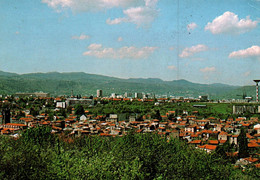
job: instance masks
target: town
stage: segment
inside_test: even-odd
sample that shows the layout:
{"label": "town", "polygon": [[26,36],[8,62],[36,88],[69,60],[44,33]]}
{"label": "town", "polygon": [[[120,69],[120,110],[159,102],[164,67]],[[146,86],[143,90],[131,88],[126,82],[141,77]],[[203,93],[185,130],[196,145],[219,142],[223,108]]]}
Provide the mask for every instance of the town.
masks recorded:
{"label": "town", "polygon": [[[251,164],[258,168],[260,167],[259,160],[260,136],[260,104],[257,102],[239,101],[227,102],[229,101],[217,102],[208,99],[208,96],[201,96],[197,98],[158,98],[154,95],[150,96],[140,93],[134,93],[132,98],[132,93],[126,93],[122,96],[114,93],[109,97],[103,97],[103,90],[97,90],[96,96],[85,97],[70,95],[72,96],[51,97],[46,93],[20,93],[10,96],[3,96],[0,104],[2,111],[0,118],[0,129],[2,135],[18,139],[25,130],[42,126],[51,127],[51,134],[65,134],[69,138],[88,136],[113,137],[126,135],[130,132],[141,133],[155,133],[165,137],[178,139],[185,142],[190,146],[208,153],[216,151],[224,147],[229,146],[225,150],[226,156],[235,159],[234,164],[240,167]],[[246,140],[246,155],[238,159],[241,143],[242,135]]]}

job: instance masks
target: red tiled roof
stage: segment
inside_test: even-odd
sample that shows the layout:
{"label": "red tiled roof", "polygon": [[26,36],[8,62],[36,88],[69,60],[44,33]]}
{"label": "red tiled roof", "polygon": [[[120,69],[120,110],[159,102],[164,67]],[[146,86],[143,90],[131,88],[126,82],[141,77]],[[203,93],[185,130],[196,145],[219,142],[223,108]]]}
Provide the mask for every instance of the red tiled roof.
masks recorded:
{"label": "red tiled roof", "polygon": [[254,137],[260,137],[260,132],[259,134],[255,134]]}
{"label": "red tiled roof", "polygon": [[144,129],[140,129],[135,132],[140,133],[143,131],[143,130]]}
{"label": "red tiled roof", "polygon": [[218,134],[221,135],[228,135],[228,133],[226,132],[222,131]]}
{"label": "red tiled roof", "polygon": [[218,147],[214,145],[205,144],[207,145],[197,146],[200,148],[211,150],[214,150]]}
{"label": "red tiled roof", "polygon": [[250,139],[254,139],[255,138],[248,133],[246,133],[246,137]]}
{"label": "red tiled roof", "polygon": [[191,137],[198,137],[198,134],[192,134]]}
{"label": "red tiled roof", "polygon": [[247,157],[249,158],[244,158],[244,160],[246,160],[250,162],[257,162],[259,160],[257,158]]}
{"label": "red tiled roof", "polygon": [[219,143],[224,144],[226,141],[227,140],[219,140]]}
{"label": "red tiled roof", "polygon": [[260,145],[257,144],[259,143],[254,142],[250,142],[249,144],[248,142],[248,147],[252,148],[255,147],[260,147]]}
{"label": "red tiled roof", "polygon": [[260,162],[259,164],[255,164],[256,168],[260,168]]}
{"label": "red tiled roof", "polygon": [[194,140],[188,143],[192,144],[200,144],[201,142],[201,140]]}
{"label": "red tiled roof", "polygon": [[215,120],[217,118],[213,117],[210,117],[207,119],[211,120]]}
{"label": "red tiled roof", "polygon": [[238,156],[238,152],[226,152],[227,156],[233,156],[231,157]]}
{"label": "red tiled roof", "polygon": [[112,136],[112,135],[105,133],[100,133],[100,136]]}
{"label": "red tiled roof", "polygon": [[5,125],[16,126],[26,127],[28,125],[22,124],[12,123],[8,123]]}
{"label": "red tiled roof", "polygon": [[1,130],[1,133],[4,134],[10,134],[10,131],[6,130]]}
{"label": "red tiled roof", "polygon": [[209,142],[208,140],[209,144],[215,144],[215,145],[219,144],[219,141],[217,140],[209,140]]}

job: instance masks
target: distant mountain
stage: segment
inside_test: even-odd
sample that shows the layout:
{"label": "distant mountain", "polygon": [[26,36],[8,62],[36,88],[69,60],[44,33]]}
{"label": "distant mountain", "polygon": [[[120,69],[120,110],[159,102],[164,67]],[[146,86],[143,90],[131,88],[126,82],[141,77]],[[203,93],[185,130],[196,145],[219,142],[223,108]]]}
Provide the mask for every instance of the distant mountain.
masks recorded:
{"label": "distant mountain", "polygon": [[[75,94],[88,95],[95,95],[97,89],[102,89],[105,95],[109,95],[114,92],[115,93],[122,94],[125,92],[138,92],[153,93],[163,95],[169,95],[191,97],[197,97],[200,95],[208,95],[212,98],[239,98],[236,94],[243,94],[243,88],[239,86],[232,86],[224,84],[203,84],[193,83],[183,79],[171,81],[165,81],[155,78],[150,78],[146,79],[142,78],[137,78],[123,79],[93,74],[89,74],[82,72],[61,73],[57,72],[43,73],[36,73],[22,74],[22,75],[0,71],[0,94],[13,94],[17,92],[34,92],[41,91],[50,93],[52,95],[69,95],[72,89]],[[250,93],[254,91],[252,86],[246,87]]]}
{"label": "distant mountain", "polygon": [[5,71],[0,71],[0,76],[8,76],[6,77],[13,76],[17,76],[19,75],[15,73],[3,72]]}

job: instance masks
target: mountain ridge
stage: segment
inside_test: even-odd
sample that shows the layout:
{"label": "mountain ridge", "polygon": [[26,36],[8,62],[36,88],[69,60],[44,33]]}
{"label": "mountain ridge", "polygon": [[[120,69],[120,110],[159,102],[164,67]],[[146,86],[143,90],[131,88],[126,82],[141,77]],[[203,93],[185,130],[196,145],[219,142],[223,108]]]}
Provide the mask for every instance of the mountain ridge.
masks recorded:
{"label": "mountain ridge", "polygon": [[[102,89],[105,95],[110,95],[110,93],[115,93],[122,94],[125,92],[137,92],[154,93],[159,95],[168,94],[176,96],[196,97],[200,95],[208,95],[211,97],[224,97],[227,93],[231,98],[233,90],[240,94],[239,89],[242,89],[242,86],[234,86],[220,83],[206,84],[201,84],[188,81],[184,79],[167,81],[157,78],[131,78],[125,79],[95,74],[90,74],[83,72],[66,72],[62,73],[58,72],[38,73],[33,73],[19,74],[0,71],[0,93],[5,94],[13,94],[17,92],[30,92],[41,91],[50,93],[52,95],[69,95],[72,89],[76,94],[89,95],[95,95],[97,89]],[[249,87],[250,91],[253,88]]]}

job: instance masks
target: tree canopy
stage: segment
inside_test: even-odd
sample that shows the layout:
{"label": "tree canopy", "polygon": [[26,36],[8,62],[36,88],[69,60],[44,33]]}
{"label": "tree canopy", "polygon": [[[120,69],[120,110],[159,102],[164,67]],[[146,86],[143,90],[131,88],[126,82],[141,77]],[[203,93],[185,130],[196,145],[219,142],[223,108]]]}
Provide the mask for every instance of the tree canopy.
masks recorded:
{"label": "tree canopy", "polygon": [[175,139],[167,139],[166,137],[155,134],[142,134],[130,133],[122,137],[112,137],[90,136],[75,138],[60,134],[59,136],[51,134],[48,128],[44,127],[38,127],[38,128],[27,130],[19,139],[15,140],[0,135],[0,179],[225,179],[228,177],[231,179],[252,179],[257,178],[257,171],[255,170],[242,173],[241,169],[234,169],[230,163],[212,154],[207,154],[206,152],[195,149],[185,143]]}

